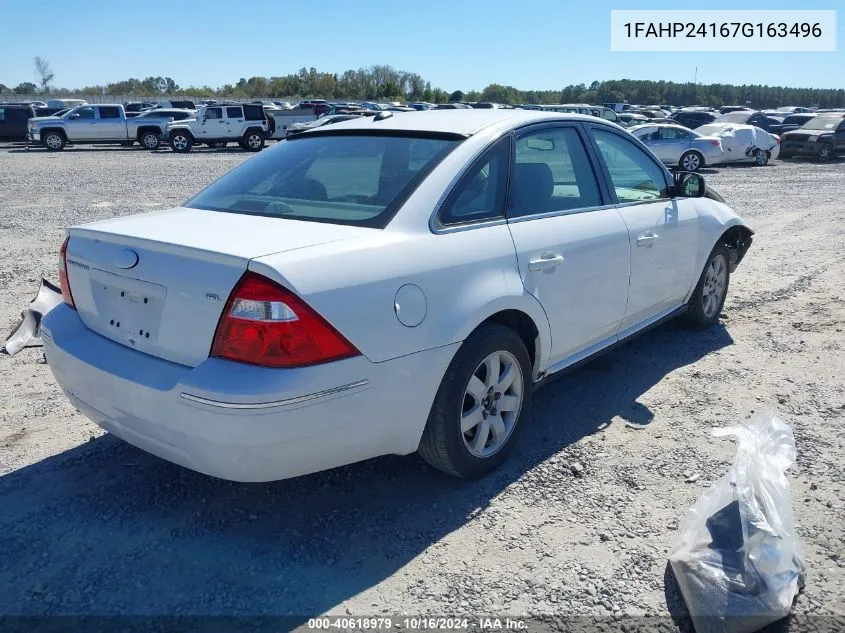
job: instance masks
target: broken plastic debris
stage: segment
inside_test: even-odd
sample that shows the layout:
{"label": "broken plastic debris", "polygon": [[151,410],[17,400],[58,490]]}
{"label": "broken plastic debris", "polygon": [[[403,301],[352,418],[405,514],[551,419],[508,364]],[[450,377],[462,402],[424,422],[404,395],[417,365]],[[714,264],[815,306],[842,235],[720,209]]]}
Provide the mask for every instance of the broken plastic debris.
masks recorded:
{"label": "broken plastic debris", "polygon": [[25,347],[40,344],[40,326],[42,317],[62,302],[61,290],[47,280],[42,278],[40,286],[36,295],[31,301],[23,312],[21,320],[5,341],[2,351],[10,356],[15,354]]}
{"label": "broken plastic debris", "polygon": [[669,560],[697,633],[750,633],[788,615],[795,597],[804,584],[805,566],[801,545],[795,532],[789,486],[785,473],[796,457],[794,438],[791,428],[772,413],[756,415],[746,426],[717,429],[712,433],[720,437],[732,435],[738,438],[737,454],[730,471],[703,495],[685,517],[670,555]]}

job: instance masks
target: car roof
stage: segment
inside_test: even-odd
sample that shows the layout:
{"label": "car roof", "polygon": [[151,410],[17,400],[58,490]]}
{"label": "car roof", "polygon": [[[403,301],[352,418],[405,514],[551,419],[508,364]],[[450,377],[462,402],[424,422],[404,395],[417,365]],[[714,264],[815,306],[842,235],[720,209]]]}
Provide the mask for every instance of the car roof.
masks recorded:
{"label": "car roof", "polygon": [[374,117],[360,117],[332,125],[332,131],[345,130],[385,130],[409,132],[456,134],[463,136],[470,136],[490,126],[501,123],[509,123],[511,128],[533,122],[560,120],[576,120],[596,122],[598,118],[585,115],[512,109],[445,109],[441,110],[415,111],[402,113],[396,113],[389,117],[381,119]]}

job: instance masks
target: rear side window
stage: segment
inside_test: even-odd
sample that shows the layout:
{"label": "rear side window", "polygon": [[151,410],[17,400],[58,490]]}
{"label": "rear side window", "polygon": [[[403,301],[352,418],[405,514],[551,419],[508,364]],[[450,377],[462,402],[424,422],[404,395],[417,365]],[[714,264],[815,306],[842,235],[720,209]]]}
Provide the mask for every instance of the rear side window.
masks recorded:
{"label": "rear side window", "polygon": [[440,212],[439,221],[442,225],[450,225],[494,219],[504,215],[507,180],[509,166],[510,140],[506,138],[499,141],[472,165],[446,200]]}
{"label": "rear side window", "polygon": [[174,120],[178,121],[186,119],[190,117],[190,113],[184,112],[174,112],[172,115]]}
{"label": "rear side window", "polygon": [[[427,137],[387,135],[335,134],[309,134],[285,140],[236,167],[187,203],[188,207],[218,211],[284,217],[293,219],[383,228],[407,198],[438,163],[461,142],[460,138],[447,136]],[[425,152],[430,157],[426,160],[419,159]]]}
{"label": "rear side window", "polygon": [[576,130],[571,127],[541,129],[524,135],[516,140],[511,202],[508,216],[512,217],[597,206],[602,204],[597,182],[584,146]]}
{"label": "rear side window", "polygon": [[663,171],[642,149],[632,142],[616,134],[602,130],[593,129],[593,133],[600,153],[608,172],[619,203],[641,202],[668,197],[668,185]]}
{"label": "rear side window", "polygon": [[119,108],[115,107],[100,107],[99,109],[100,119],[113,119],[120,118],[120,112]]}
{"label": "rear side window", "polygon": [[93,107],[86,107],[80,109],[75,112],[79,117],[81,119],[95,119],[95,112]]}

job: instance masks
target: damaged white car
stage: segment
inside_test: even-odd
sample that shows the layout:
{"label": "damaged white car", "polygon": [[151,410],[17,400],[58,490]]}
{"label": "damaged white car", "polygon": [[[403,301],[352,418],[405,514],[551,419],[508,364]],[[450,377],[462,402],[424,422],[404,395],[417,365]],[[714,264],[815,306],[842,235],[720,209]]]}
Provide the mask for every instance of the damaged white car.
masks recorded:
{"label": "damaged white car", "polygon": [[739,162],[746,162],[753,163],[759,166],[764,166],[772,159],[777,159],[780,151],[780,137],[753,125],[714,122],[696,128],[695,132],[703,136],[716,137],[721,141],[722,163]]}
{"label": "damaged white car", "polygon": [[60,386],[80,411],[109,432],[151,453],[210,475],[244,482],[282,479],[383,455],[419,452],[428,463],[453,475],[473,478],[504,462],[527,419],[533,390],[541,381],[666,319],[680,315],[699,328],[717,323],[732,273],[751,245],[752,231],[717,195],[707,192],[700,174],[671,174],[640,142],[619,127],[588,116],[493,109],[376,115],[350,120],[297,135],[241,164],[179,208],[72,227],[59,257],[63,303],[44,317],[41,330],[47,361]]}

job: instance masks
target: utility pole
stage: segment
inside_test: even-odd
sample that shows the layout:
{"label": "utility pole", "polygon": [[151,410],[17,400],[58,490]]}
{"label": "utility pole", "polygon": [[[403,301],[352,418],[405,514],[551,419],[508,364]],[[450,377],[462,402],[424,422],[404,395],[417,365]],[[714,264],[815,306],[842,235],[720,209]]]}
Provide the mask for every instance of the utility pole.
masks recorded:
{"label": "utility pole", "polygon": [[696,106],[697,104],[698,106],[697,91],[697,71],[698,69],[696,65],[695,67],[694,82],[694,96],[693,100]]}

